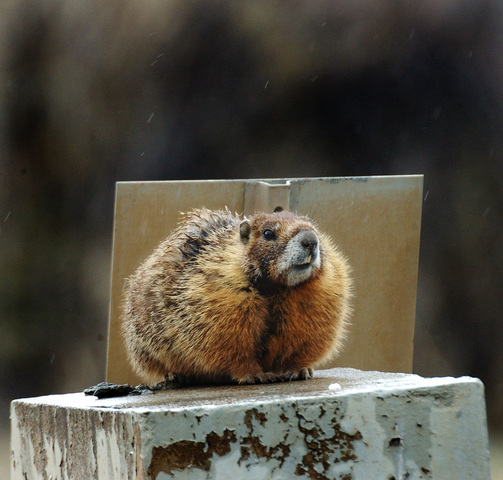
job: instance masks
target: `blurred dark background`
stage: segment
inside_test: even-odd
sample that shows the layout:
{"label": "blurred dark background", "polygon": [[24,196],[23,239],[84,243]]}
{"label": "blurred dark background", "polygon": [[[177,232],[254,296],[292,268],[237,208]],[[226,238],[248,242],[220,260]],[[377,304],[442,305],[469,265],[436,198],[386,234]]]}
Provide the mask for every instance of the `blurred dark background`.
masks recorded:
{"label": "blurred dark background", "polygon": [[114,189],[117,180],[372,175],[424,173],[425,179],[414,367],[416,373],[427,376],[472,375],[485,382],[490,426],[494,432],[503,431],[503,133],[503,14],[501,2],[485,0],[405,1],[188,1],[4,0],[0,8],[0,425],[8,429],[8,404],[13,398],[79,390],[104,378]]}

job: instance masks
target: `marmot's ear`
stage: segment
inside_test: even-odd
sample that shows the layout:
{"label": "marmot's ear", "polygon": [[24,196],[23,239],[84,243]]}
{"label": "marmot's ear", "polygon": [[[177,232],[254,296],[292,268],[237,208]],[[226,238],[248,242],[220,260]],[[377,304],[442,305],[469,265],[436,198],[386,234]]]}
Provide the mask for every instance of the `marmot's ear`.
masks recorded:
{"label": "marmot's ear", "polygon": [[245,218],[245,219],[241,221],[239,228],[240,238],[241,236],[241,241],[245,244],[248,242],[251,230],[251,224],[250,220]]}

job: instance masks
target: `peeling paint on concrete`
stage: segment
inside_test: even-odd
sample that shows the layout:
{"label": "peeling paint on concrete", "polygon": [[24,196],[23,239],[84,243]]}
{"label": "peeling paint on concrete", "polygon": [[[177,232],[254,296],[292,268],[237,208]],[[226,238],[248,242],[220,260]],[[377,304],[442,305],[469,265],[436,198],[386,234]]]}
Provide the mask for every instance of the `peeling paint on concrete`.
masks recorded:
{"label": "peeling paint on concrete", "polygon": [[206,436],[205,441],[198,442],[186,440],[173,443],[166,447],[153,447],[152,454],[152,458],[147,472],[149,477],[155,480],[161,471],[171,475],[176,471],[182,471],[193,468],[209,471],[211,466],[211,459],[214,454],[221,456],[227,455],[230,451],[230,442],[236,443],[236,438],[235,433],[229,430],[225,430],[221,436],[212,431]]}
{"label": "peeling paint on concrete", "polygon": [[[14,401],[11,407],[12,479],[142,479],[190,478],[331,479],[403,478],[432,479],[489,479],[489,460],[483,386],[480,381],[470,378],[425,379],[414,375],[362,372],[350,369],[320,371],[312,381],[265,385],[181,389],[157,393],[144,398],[134,397],[98,400],[79,394],[59,395]],[[342,388],[335,390],[329,387],[336,383]]]}

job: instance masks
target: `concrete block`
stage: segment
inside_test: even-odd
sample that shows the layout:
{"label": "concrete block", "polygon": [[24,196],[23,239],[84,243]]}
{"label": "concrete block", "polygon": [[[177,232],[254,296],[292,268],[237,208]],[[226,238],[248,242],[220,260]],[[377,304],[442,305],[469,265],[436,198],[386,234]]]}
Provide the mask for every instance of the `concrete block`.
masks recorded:
{"label": "concrete block", "polygon": [[16,400],[11,404],[11,475],[12,479],[209,479],[373,479],[490,479],[484,388],[481,382],[473,378],[423,378],[416,375],[370,372],[348,369],[317,371],[313,380],[269,385],[179,388],[150,395],[97,400],[81,393]]}

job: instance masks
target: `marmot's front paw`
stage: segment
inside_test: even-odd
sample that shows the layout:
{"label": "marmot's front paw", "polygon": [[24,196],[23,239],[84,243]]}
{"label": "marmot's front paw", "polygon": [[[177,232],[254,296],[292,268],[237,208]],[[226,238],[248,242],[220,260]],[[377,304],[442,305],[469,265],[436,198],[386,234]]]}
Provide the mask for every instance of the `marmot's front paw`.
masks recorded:
{"label": "marmot's front paw", "polygon": [[313,378],[314,374],[314,372],[312,368],[308,367],[309,368],[304,368],[300,370],[297,374],[297,379],[302,380],[308,380]]}
{"label": "marmot's front paw", "polygon": [[314,375],[313,369],[309,367],[308,368],[304,368],[298,371],[294,371],[288,372],[282,375],[283,379],[283,381],[306,380],[312,379]]}
{"label": "marmot's front paw", "polygon": [[264,372],[266,373],[261,373],[254,375],[248,375],[235,380],[240,384],[253,384],[272,383],[281,382],[285,381],[284,375],[279,375],[272,372]]}

